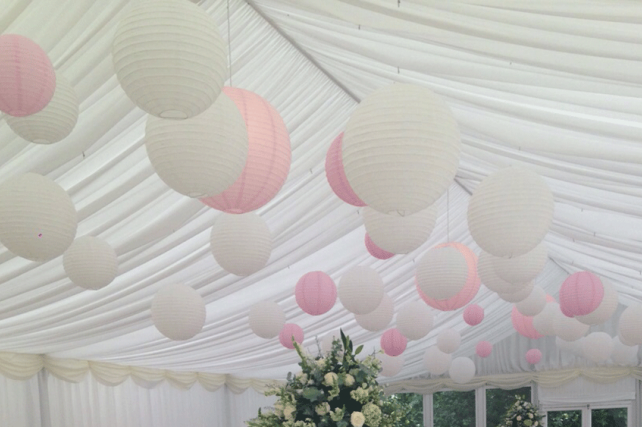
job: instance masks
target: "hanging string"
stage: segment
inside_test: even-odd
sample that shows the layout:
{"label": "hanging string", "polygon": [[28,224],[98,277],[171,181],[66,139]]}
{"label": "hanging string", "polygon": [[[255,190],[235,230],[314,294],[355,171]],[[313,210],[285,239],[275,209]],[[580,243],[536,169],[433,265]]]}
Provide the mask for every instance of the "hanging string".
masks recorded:
{"label": "hanging string", "polygon": [[230,7],[229,0],[227,0],[227,21],[228,43],[228,52],[229,64],[230,82],[230,86],[233,86],[232,81],[232,57],[231,40],[230,19]]}
{"label": "hanging string", "polygon": [[449,188],[447,191],[447,242],[450,242],[450,238],[449,219]]}

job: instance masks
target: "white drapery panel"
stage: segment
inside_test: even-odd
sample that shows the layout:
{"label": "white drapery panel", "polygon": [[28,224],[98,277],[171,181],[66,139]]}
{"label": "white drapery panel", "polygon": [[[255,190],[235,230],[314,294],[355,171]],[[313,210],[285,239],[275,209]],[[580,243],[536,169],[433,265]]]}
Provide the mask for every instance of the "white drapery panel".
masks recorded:
{"label": "white drapery panel", "polygon": [[589,380],[584,377],[578,377],[572,382],[554,387],[547,387],[540,385],[538,392],[539,403],[543,405],[564,405],[562,404],[577,405],[589,403],[607,403],[621,401],[633,401],[636,396],[637,381],[632,377],[628,377],[612,382],[603,382],[597,383]]}
{"label": "white drapery panel", "polygon": [[27,427],[41,426],[40,397],[38,379],[36,375],[27,380],[18,380],[9,378],[0,374],[0,425],[4,426]]}

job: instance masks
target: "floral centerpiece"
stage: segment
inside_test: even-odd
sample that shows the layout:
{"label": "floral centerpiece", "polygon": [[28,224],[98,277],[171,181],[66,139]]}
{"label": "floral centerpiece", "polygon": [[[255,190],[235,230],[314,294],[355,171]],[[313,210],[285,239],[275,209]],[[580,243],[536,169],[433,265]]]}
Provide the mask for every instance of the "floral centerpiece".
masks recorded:
{"label": "floral centerpiece", "polygon": [[536,427],[541,426],[544,415],[540,414],[537,407],[530,402],[525,400],[525,396],[515,396],[516,400],[514,404],[508,409],[504,422],[497,427]]}
{"label": "floral centerpiece", "polygon": [[383,388],[377,383],[376,378],[381,369],[380,361],[371,355],[360,361],[355,357],[362,351],[363,345],[353,351],[353,343],[341,332],[341,341],[334,340],[332,350],[324,357],[320,355],[316,357],[306,355],[295,341],[295,348],[302,361],[298,364],[302,370],[296,375],[288,374],[286,384],[282,386],[275,386],[266,392],[266,396],[275,395],[279,397],[273,408],[267,411],[259,411],[258,417],[247,422],[248,427],[393,427],[404,411],[397,411],[394,404],[384,403]]}

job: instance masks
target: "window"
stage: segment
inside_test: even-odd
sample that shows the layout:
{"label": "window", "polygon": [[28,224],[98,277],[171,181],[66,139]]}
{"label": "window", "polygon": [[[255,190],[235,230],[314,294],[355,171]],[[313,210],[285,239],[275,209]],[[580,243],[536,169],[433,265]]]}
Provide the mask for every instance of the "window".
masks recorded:
{"label": "window", "polygon": [[560,410],[558,411],[548,411],[545,419],[547,427],[582,427],[582,410]]}
{"label": "window", "polygon": [[628,423],[628,408],[604,408],[600,409],[591,409],[591,427],[627,427]]}
{"label": "window", "polygon": [[475,390],[466,392],[446,391],[434,393],[433,398],[433,427],[475,427]]}
{"label": "window", "polygon": [[388,401],[397,401],[397,403],[401,403],[404,412],[403,421],[394,427],[423,427],[423,395],[411,393],[400,393],[398,394],[392,394],[385,399],[384,404]]}
{"label": "window", "polygon": [[486,400],[486,426],[493,427],[500,425],[509,408],[515,401],[515,396],[524,396],[527,401],[531,401],[531,387],[522,387],[522,388],[511,390],[496,389],[496,388],[485,390]]}

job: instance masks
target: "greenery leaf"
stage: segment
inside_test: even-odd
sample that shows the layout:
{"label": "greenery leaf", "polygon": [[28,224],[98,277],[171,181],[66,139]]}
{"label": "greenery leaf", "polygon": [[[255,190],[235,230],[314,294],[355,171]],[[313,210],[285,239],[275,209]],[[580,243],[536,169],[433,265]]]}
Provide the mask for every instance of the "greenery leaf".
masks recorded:
{"label": "greenery leaf", "polygon": [[360,353],[363,349],[363,347],[365,346],[361,345],[355,350],[354,354],[356,355],[360,354]]}

